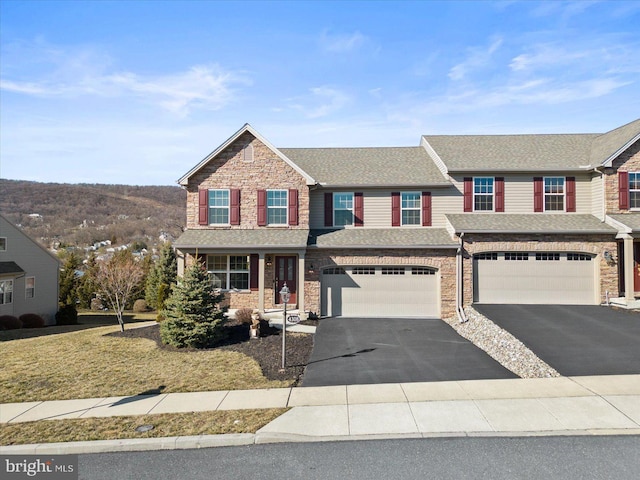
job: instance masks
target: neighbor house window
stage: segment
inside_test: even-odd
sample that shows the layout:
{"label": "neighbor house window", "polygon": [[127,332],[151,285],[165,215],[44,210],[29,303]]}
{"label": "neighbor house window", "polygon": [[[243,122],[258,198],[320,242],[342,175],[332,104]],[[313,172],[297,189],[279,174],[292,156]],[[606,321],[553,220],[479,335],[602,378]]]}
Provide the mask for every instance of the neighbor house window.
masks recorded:
{"label": "neighbor house window", "polygon": [[488,177],[482,177],[478,178],[474,178],[473,200],[474,204],[474,211],[493,211],[494,207],[494,203],[493,199],[494,195],[494,178]]}
{"label": "neighbor house window", "polygon": [[629,207],[632,209],[640,209],[640,172],[629,172],[628,176],[629,182]]}
{"label": "neighbor house window", "polygon": [[565,177],[544,177],[544,207],[545,211],[564,211],[565,183]]}
{"label": "neighbor house window", "polygon": [[11,304],[13,297],[13,280],[5,280],[0,282],[0,305],[5,304]]}
{"label": "neighbor house window", "polygon": [[334,193],[333,201],[334,213],[334,226],[342,226],[353,225],[354,212],[353,211],[354,204],[353,197],[353,193]]}
{"label": "neighbor house window", "polygon": [[209,190],[209,224],[220,224],[229,225],[229,190]]}
{"label": "neighbor house window", "polygon": [[421,193],[417,192],[401,192],[401,225],[421,225]]}
{"label": "neighbor house window", "polygon": [[288,221],[287,217],[288,203],[288,190],[267,190],[267,225],[287,225]]}
{"label": "neighbor house window", "polygon": [[249,290],[249,256],[243,255],[207,255],[207,270],[212,281],[213,288],[225,290]]}
{"label": "neighbor house window", "polygon": [[6,251],[7,247],[7,241],[6,237],[0,237],[0,251]]}
{"label": "neighbor house window", "polygon": [[35,277],[27,277],[25,280],[25,298],[29,299],[35,297]]}

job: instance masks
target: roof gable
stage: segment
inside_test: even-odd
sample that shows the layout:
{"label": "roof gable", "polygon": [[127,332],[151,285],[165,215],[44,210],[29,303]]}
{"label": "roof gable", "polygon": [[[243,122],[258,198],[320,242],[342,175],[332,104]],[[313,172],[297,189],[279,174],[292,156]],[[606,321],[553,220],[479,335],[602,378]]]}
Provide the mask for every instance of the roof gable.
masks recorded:
{"label": "roof gable", "polygon": [[634,121],[601,135],[594,139],[591,154],[591,161],[593,165],[601,165],[607,167],[611,167],[614,160],[636,142],[640,139],[640,118]]}

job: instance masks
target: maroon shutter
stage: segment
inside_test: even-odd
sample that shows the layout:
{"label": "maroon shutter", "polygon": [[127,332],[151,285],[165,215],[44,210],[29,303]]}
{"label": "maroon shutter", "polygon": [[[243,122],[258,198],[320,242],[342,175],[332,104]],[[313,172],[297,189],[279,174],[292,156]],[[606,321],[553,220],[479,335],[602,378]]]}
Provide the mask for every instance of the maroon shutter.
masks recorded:
{"label": "maroon shutter", "polygon": [[230,189],[230,225],[240,225],[240,189]]}
{"label": "maroon shutter", "polygon": [[333,194],[330,192],[326,192],[324,196],[324,223],[325,227],[329,227],[333,226]]}
{"label": "maroon shutter", "polygon": [[628,172],[624,171],[618,171],[618,185],[619,205],[619,209],[624,210],[629,209],[629,183]]}
{"label": "maroon shutter", "polygon": [[362,227],[364,223],[363,220],[363,192],[354,192],[354,227]]}
{"label": "maroon shutter", "polygon": [[422,192],[422,226],[432,226],[432,207],[431,192]]}
{"label": "maroon shutter", "polygon": [[198,214],[198,219],[199,225],[208,225],[208,190],[204,189],[200,189],[198,193],[198,203],[199,207]]}
{"label": "maroon shutter", "polygon": [[534,180],[534,212],[544,212],[543,178],[541,177],[534,177],[533,182]]}
{"label": "maroon shutter", "polygon": [[289,225],[294,226],[298,225],[298,190],[294,189],[290,189],[288,193],[289,199],[288,197],[288,202],[289,206],[288,207]]}
{"label": "maroon shutter", "polygon": [[473,179],[470,177],[464,177],[464,212],[473,212]]}
{"label": "maroon shutter", "polygon": [[566,185],[566,212],[576,212],[576,190],[575,177],[566,177],[565,181]]}
{"label": "maroon shutter", "polygon": [[250,291],[257,291],[259,288],[259,254],[250,254]]}
{"label": "maroon shutter", "polygon": [[257,190],[257,220],[258,226],[267,226],[267,207],[266,202],[267,194],[266,190]]}
{"label": "maroon shutter", "polygon": [[392,226],[401,226],[401,196],[400,192],[391,192],[392,208]]}
{"label": "maroon shutter", "polygon": [[496,177],[494,181],[495,189],[495,212],[504,212],[504,177]]}

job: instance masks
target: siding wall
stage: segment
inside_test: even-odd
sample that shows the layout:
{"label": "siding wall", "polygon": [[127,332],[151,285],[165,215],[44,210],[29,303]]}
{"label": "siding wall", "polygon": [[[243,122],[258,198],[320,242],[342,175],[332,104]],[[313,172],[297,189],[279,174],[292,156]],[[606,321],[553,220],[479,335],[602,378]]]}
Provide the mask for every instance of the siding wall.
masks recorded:
{"label": "siding wall", "polygon": [[594,173],[591,178],[590,185],[591,183],[591,213],[602,220],[603,218],[604,195],[603,186],[604,181],[602,175]]}

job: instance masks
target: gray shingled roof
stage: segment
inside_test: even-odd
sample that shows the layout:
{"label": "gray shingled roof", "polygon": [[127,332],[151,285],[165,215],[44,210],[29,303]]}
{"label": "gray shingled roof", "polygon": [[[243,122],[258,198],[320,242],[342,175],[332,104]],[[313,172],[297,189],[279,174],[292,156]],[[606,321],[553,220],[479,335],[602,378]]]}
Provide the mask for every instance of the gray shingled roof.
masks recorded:
{"label": "gray shingled roof", "polygon": [[459,171],[497,170],[506,171],[557,170],[577,169],[590,163],[591,145],[598,134],[539,134],[533,135],[444,135],[423,137],[431,146],[442,160],[450,172]]}
{"label": "gray shingled roof", "polygon": [[380,147],[378,148],[278,148],[281,152],[317,181],[328,186],[406,186],[449,185],[447,180],[422,147]]}
{"label": "gray shingled roof", "polygon": [[336,230],[311,230],[309,238],[309,246],[320,248],[372,248],[376,247],[399,248],[458,248],[458,243],[452,239],[448,232],[444,229],[429,228],[423,229],[396,228],[380,229],[349,228]]}
{"label": "gray shingled roof", "polygon": [[612,218],[616,221],[628,227],[633,231],[640,231],[640,213],[629,213],[627,214],[609,214],[608,216]]}
{"label": "gray shingled roof", "polygon": [[596,166],[601,164],[607,160],[629,141],[640,134],[640,119],[639,119],[599,136],[594,139],[591,154],[591,163]]}
{"label": "gray shingled roof", "polygon": [[474,233],[556,233],[578,233],[583,234],[592,233],[616,234],[616,229],[606,224],[593,215],[583,214],[492,214],[469,213],[471,214],[447,214],[446,218],[457,232]]}
{"label": "gray shingled roof", "polygon": [[19,265],[12,261],[8,261],[4,262],[0,262],[0,274],[9,274],[24,273],[24,271]]}
{"label": "gray shingled roof", "polygon": [[178,248],[263,248],[267,247],[292,248],[306,248],[309,230],[305,229],[275,229],[265,228],[252,230],[244,229],[215,230],[197,229],[185,231],[173,244]]}

